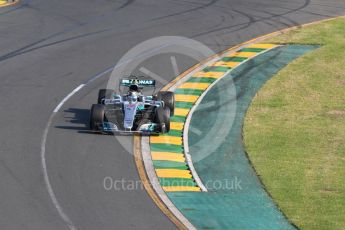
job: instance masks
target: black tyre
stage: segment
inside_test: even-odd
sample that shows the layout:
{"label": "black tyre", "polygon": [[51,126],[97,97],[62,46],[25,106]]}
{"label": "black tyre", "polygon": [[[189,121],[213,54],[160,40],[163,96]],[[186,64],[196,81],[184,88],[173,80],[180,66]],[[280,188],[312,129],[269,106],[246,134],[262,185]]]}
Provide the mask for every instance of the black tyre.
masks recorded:
{"label": "black tyre", "polygon": [[173,116],[174,114],[175,102],[174,93],[169,91],[160,91],[162,92],[158,92],[157,96],[156,94],[156,99],[164,102],[164,106],[169,108],[170,110],[170,115]]}
{"label": "black tyre", "polygon": [[114,92],[114,90],[108,89],[100,89],[98,94],[98,98],[97,102],[98,104],[102,104],[102,99],[110,99],[112,95]]}
{"label": "black tyre", "polygon": [[170,118],[171,114],[170,113],[170,109],[167,107],[158,107],[156,110],[155,118],[155,122],[161,124],[165,124],[165,129],[162,129],[162,132],[165,133],[170,131]]}
{"label": "black tyre", "polygon": [[105,106],[100,104],[93,104],[91,108],[90,117],[90,129],[95,131],[99,130],[99,125],[103,123],[105,120]]}

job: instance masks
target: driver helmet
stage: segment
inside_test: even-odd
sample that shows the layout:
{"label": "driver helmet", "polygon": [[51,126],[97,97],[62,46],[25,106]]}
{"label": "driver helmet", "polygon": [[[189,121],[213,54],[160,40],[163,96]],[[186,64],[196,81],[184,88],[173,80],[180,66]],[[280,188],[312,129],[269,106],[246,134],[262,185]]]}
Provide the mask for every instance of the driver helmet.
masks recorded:
{"label": "driver helmet", "polygon": [[136,84],[132,84],[131,86],[130,84],[129,91],[134,92],[139,92],[139,86]]}

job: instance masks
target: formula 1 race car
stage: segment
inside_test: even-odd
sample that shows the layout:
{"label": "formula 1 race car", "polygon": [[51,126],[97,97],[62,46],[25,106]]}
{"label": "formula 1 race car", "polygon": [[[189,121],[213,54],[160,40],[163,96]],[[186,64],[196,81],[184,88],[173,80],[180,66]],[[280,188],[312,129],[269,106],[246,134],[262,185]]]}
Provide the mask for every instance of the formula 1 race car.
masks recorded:
{"label": "formula 1 race car", "polygon": [[91,130],[106,133],[114,132],[125,133],[135,133],[156,134],[169,132],[170,128],[170,118],[173,114],[175,105],[174,97],[174,93],[169,91],[161,91],[154,95],[150,96],[144,96],[141,90],[144,87],[155,87],[155,80],[143,80],[136,78],[129,79],[121,79],[120,86],[128,88],[127,93],[123,94],[116,94],[114,90],[110,89],[103,89],[99,90],[98,99],[98,103],[91,106],[90,125]]}

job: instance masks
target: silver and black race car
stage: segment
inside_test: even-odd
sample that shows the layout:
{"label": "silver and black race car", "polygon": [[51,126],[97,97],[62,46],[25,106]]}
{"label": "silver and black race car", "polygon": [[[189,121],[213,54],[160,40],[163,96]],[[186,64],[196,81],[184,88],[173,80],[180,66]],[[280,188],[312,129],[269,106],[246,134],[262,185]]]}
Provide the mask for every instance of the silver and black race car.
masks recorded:
{"label": "silver and black race car", "polygon": [[143,80],[136,78],[130,79],[121,79],[120,85],[128,88],[128,92],[122,95],[115,93],[115,91],[111,89],[103,89],[99,90],[98,99],[98,103],[91,106],[90,125],[91,130],[104,133],[135,133],[156,134],[169,132],[170,128],[170,118],[173,114],[175,105],[174,97],[174,93],[169,91],[161,91],[154,95],[150,96],[144,96],[141,90],[144,87],[155,87],[155,80]]}

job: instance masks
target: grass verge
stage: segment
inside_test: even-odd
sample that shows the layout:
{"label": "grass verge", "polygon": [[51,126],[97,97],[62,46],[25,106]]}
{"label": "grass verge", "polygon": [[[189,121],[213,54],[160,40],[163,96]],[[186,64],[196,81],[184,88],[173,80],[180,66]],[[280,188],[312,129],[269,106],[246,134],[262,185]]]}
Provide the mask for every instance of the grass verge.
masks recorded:
{"label": "grass verge", "polygon": [[292,62],[267,83],[258,93],[247,113],[243,132],[246,149],[254,166],[267,189],[289,219],[302,229],[345,229],[345,18],[340,18],[288,32],[266,42],[308,44],[321,44],[322,47]]}

